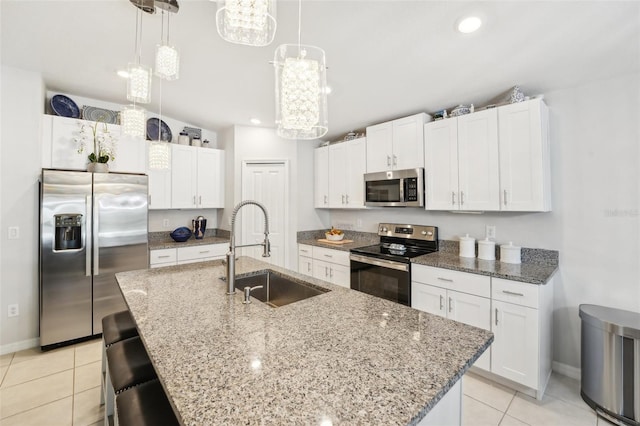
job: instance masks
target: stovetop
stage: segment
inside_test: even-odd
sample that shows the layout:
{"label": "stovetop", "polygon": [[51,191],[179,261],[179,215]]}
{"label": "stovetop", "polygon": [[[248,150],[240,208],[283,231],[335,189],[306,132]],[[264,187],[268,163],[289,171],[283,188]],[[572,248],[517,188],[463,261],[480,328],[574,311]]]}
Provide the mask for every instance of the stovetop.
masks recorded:
{"label": "stovetop", "polygon": [[352,249],[352,253],[373,257],[409,263],[411,258],[438,251],[438,244],[437,227],[427,226],[396,224],[380,223],[378,230],[378,235],[380,235],[380,243],[373,245]]}

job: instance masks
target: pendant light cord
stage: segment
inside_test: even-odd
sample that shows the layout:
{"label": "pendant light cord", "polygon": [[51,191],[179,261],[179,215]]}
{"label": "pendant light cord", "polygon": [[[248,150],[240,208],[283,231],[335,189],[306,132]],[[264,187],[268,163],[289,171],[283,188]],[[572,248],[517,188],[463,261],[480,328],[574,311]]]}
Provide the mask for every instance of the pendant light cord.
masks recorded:
{"label": "pendant light cord", "polygon": [[299,53],[300,55],[301,43],[301,10],[302,0],[299,0],[299,11],[298,16],[299,20],[298,35],[298,41]]}

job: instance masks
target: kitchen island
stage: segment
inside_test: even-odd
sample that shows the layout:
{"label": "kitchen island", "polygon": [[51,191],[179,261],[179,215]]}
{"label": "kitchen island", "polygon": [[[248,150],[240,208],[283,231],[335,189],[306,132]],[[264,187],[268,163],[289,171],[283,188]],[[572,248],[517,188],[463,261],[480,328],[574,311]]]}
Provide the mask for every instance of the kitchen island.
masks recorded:
{"label": "kitchen island", "polygon": [[268,269],[332,290],[326,293],[274,309],[254,299],[252,304],[242,304],[242,292],[226,296],[225,268],[221,261],[121,273],[117,278],[156,371],[181,422],[186,425],[221,424],[418,424],[459,380],[468,368],[491,344],[493,336],[490,332],[415,310],[389,301],[337,286],[242,256],[235,265],[238,276]]}

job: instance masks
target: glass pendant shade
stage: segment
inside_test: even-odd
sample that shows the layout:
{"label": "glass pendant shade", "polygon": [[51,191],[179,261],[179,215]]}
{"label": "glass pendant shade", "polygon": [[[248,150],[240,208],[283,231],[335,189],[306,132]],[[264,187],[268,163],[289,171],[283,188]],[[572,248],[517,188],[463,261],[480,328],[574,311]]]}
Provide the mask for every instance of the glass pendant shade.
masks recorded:
{"label": "glass pendant shade", "polygon": [[129,64],[128,69],[129,77],[127,81],[127,99],[130,101],[145,104],[150,103],[151,91],[151,85],[152,77],[151,68],[145,66],[141,64]]}
{"label": "glass pendant shade", "polygon": [[146,110],[140,107],[133,105],[129,105],[120,112],[121,123],[124,134],[136,137],[144,138],[146,134]]}
{"label": "glass pendant shade", "polygon": [[292,139],[319,139],[328,132],[327,102],[326,71],[325,53],[322,49],[312,46],[286,44],[277,48],[274,60],[276,84],[276,116],[277,134],[283,138]]}
{"label": "glass pendant shade", "polygon": [[155,73],[157,76],[166,80],[175,80],[179,78],[179,52],[174,47],[164,44],[157,46],[155,61]]}
{"label": "glass pendant shade", "polygon": [[149,168],[155,170],[165,170],[170,169],[170,161],[171,159],[170,154],[171,152],[169,143],[161,141],[151,141],[149,145]]}
{"label": "glass pendant shade", "polygon": [[225,40],[234,43],[255,46],[265,46],[270,44],[274,38],[277,26],[275,10],[275,0],[218,0],[218,9],[216,15],[216,24],[219,35]]}

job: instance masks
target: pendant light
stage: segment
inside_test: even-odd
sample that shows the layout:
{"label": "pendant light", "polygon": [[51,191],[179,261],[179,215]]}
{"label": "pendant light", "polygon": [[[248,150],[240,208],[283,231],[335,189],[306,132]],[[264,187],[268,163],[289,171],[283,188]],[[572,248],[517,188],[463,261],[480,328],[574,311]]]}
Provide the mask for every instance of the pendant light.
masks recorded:
{"label": "pendant light", "polygon": [[[156,2],[157,6],[163,9],[161,19],[161,40],[156,49],[155,66],[155,75],[166,80],[175,80],[179,78],[179,54],[176,48],[170,45],[169,41],[170,19],[170,15],[178,11],[177,1],[173,0],[173,4],[162,2]],[[171,13],[167,13],[167,29],[165,38],[164,24],[165,8]]]}
{"label": "pendant light", "polygon": [[134,48],[135,63],[129,64],[128,68],[127,87],[127,99],[134,103],[124,107],[120,114],[122,129],[124,134],[140,138],[144,138],[146,133],[145,122],[146,124],[146,109],[136,105],[136,102],[145,103],[150,102],[150,96],[151,74],[150,69],[140,64],[141,48],[141,37],[142,15],[141,11],[155,10],[152,1],[150,5],[141,0],[130,0],[138,8],[136,11],[136,34]]}
{"label": "pendant light", "polygon": [[277,26],[275,0],[217,0],[218,8],[216,15],[216,25],[219,35],[228,42],[253,46],[265,46],[270,44],[274,39]]}
{"label": "pendant light", "polygon": [[276,133],[281,137],[288,139],[319,139],[328,132],[327,101],[326,68],[325,52],[320,48],[301,44],[301,0],[299,0],[299,15],[298,44],[282,44],[276,49],[274,61],[275,73],[276,107]]}
{"label": "pendant light", "polygon": [[149,143],[148,154],[148,166],[150,170],[169,170],[171,162],[171,147],[170,149],[171,140],[167,141],[163,140],[162,101],[162,85],[163,87],[162,79],[159,80],[159,111],[158,118],[152,118],[149,120],[152,124],[156,119],[157,127],[157,140],[153,140]]}

